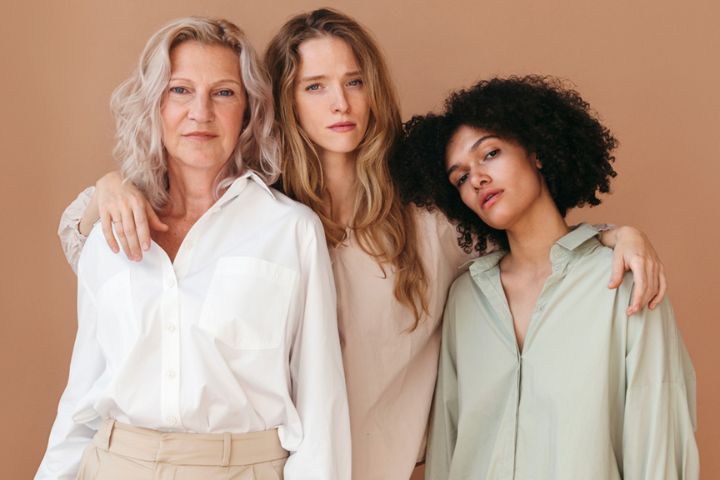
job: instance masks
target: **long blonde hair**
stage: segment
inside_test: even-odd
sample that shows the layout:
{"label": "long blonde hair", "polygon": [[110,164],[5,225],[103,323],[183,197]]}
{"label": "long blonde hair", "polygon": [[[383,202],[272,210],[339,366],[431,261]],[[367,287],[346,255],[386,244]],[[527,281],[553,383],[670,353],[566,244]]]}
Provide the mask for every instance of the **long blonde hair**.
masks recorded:
{"label": "long blonde hair", "polygon": [[160,111],[161,102],[169,80],[171,69],[170,55],[172,50],[186,40],[229,47],[238,55],[242,82],[248,101],[243,130],[228,165],[218,178],[218,191],[246,168],[255,171],[269,183],[275,182],[280,172],[278,144],[272,133],[274,119],[269,78],[257,55],[242,31],[231,22],[200,17],[189,17],[175,20],[164,26],[149,39],[141,55],[139,63],[133,74],[114,91],[111,100],[111,107],[116,123],[116,143],[114,154],[120,164],[123,177],[131,182],[143,192],[155,209],[160,209],[167,202],[167,165],[166,152],[162,142]]}
{"label": "long blonde hair", "polygon": [[271,78],[282,158],[282,184],[286,193],[295,199],[310,206],[321,218],[329,245],[335,248],[345,240],[345,227],[332,219],[326,206],[327,192],[321,162],[315,147],[299,124],[296,116],[294,94],[300,63],[299,46],[306,40],[331,35],[345,41],[355,54],[363,75],[363,83],[368,93],[371,114],[367,129],[358,149],[356,164],[357,182],[355,188],[351,227],[361,248],[376,259],[382,268],[389,263],[396,272],[394,295],[399,301],[413,311],[417,324],[423,312],[427,312],[427,277],[418,254],[418,243],[415,221],[409,209],[404,209],[398,192],[389,172],[388,161],[401,130],[401,119],[396,94],[380,51],[366,30],[350,17],[330,9],[320,9],[293,17],[285,24],[270,42],[265,59]]}

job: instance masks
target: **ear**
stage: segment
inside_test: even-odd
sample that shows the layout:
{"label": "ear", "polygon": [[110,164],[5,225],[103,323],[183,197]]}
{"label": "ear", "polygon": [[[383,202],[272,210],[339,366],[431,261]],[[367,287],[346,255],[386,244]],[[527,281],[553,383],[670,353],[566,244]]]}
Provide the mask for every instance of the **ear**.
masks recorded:
{"label": "ear", "polygon": [[542,169],[542,163],[538,157],[537,157],[536,153],[532,153],[531,156],[531,160],[532,162],[538,170]]}

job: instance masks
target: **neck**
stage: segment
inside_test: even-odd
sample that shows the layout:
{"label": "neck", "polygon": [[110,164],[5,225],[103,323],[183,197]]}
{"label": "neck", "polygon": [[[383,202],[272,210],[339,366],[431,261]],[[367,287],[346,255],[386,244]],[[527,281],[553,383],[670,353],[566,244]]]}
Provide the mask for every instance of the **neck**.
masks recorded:
{"label": "neck", "polygon": [[169,182],[168,203],[163,212],[164,217],[180,218],[195,221],[207,211],[216,201],[215,189],[218,176],[224,165],[218,168],[206,169],[194,168],[179,164],[175,161],[168,159],[168,178]]}
{"label": "neck", "polygon": [[356,157],[353,153],[346,154],[331,152],[323,152],[320,159],[322,164],[323,172],[328,199],[328,211],[325,213],[329,214],[333,221],[340,223],[342,225],[347,226],[351,224],[354,197],[353,192],[357,177],[355,167]]}
{"label": "neck", "polygon": [[510,252],[503,260],[505,268],[521,268],[527,271],[546,272],[551,268],[550,259],[550,251],[555,242],[569,232],[569,228],[558,211],[552,199],[548,194],[539,198],[527,212],[514,224],[506,230]]}

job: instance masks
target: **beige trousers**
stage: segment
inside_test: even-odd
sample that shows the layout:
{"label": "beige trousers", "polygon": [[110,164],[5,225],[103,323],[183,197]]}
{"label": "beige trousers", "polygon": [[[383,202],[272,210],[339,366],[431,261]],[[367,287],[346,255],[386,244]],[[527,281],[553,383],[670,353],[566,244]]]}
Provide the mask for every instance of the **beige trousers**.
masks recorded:
{"label": "beige trousers", "polygon": [[84,480],[283,480],[283,466],[289,453],[282,448],[276,430],[239,434],[212,434],[168,433],[126,425],[113,421],[106,421],[94,437],[93,442],[84,452],[77,479]]}

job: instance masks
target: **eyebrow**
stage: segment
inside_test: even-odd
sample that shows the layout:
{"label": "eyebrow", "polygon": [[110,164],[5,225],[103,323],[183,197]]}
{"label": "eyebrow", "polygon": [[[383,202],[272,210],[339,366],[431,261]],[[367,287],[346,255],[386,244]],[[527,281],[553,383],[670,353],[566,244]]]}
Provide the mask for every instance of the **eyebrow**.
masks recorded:
{"label": "eyebrow", "polygon": [[[242,83],[236,80],[232,79],[222,79],[212,83],[215,85],[223,83],[233,83],[238,85],[242,87]],[[184,82],[194,83],[192,80],[182,77],[171,77],[168,82],[177,81],[186,81]]]}
{"label": "eyebrow", "polygon": [[[320,80],[327,78],[327,75],[314,75],[316,76],[312,76],[302,77],[300,81],[303,82],[313,81]],[[349,77],[359,75],[361,74],[361,71],[357,70],[356,71],[348,72],[342,76],[346,77]]]}
{"label": "eyebrow", "polygon": [[[486,140],[493,138],[499,138],[497,135],[492,134],[483,136],[476,141],[471,146],[468,150],[468,153],[472,153]],[[447,175],[450,176],[455,170],[459,168],[459,164],[453,164],[447,171]]]}

